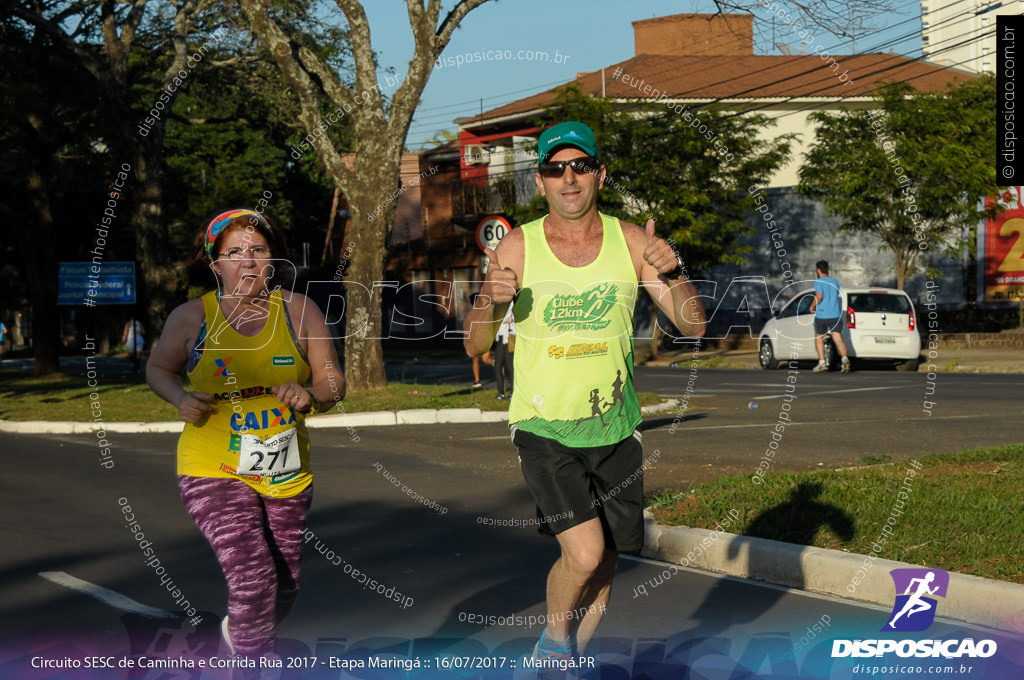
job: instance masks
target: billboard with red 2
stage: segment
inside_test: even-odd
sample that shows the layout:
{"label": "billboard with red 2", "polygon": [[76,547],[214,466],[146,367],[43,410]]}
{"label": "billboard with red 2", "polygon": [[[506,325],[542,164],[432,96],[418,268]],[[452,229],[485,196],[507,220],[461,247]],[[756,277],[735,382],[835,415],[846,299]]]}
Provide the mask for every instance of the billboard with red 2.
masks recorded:
{"label": "billboard with red 2", "polygon": [[1024,203],[1022,199],[1022,186],[1003,187],[998,200],[1007,208],[994,219],[987,220],[984,226],[984,233],[979,235],[979,303],[990,303],[984,306],[999,306],[991,303],[1018,303],[1024,293]]}

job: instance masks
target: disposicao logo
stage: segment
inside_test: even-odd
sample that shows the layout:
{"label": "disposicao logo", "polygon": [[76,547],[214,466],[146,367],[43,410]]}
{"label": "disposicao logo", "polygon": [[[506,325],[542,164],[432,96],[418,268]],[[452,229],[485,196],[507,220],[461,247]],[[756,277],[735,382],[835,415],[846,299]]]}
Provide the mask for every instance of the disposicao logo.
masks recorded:
{"label": "disposicao logo", "polygon": [[[902,568],[889,571],[895,586],[895,603],[882,632],[917,632],[927,630],[934,622],[938,601],[936,597],[945,598],[949,585],[949,573],[940,569],[914,568]],[[991,639],[976,641],[972,638],[961,639],[885,640],[833,640],[831,658],[850,657],[880,657],[893,652],[899,657],[938,658],[978,657],[986,658],[996,654],[997,643]]]}
{"label": "disposicao logo", "polygon": [[934,596],[945,598],[949,583],[949,573],[940,569],[904,568],[891,570],[890,574],[894,582],[896,595],[895,601],[889,622],[880,630],[887,631],[915,632],[927,630],[934,621],[938,601]]}

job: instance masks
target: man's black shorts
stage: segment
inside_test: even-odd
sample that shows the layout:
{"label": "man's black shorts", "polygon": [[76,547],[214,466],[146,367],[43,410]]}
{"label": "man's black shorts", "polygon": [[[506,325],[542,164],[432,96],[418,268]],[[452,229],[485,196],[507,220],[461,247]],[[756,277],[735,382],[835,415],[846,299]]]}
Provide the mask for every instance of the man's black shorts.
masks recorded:
{"label": "man's black shorts", "polygon": [[521,467],[527,486],[535,498],[541,533],[555,535],[595,518],[601,518],[607,548],[626,554],[639,553],[643,546],[644,535],[643,512],[643,469],[641,436],[638,431],[614,445],[581,448],[567,447],[554,440],[513,428],[512,441],[518,450]]}
{"label": "man's black shorts", "polygon": [[842,328],[841,323],[842,317],[825,319],[815,317],[814,322],[816,335],[828,335],[831,331],[842,332]]}

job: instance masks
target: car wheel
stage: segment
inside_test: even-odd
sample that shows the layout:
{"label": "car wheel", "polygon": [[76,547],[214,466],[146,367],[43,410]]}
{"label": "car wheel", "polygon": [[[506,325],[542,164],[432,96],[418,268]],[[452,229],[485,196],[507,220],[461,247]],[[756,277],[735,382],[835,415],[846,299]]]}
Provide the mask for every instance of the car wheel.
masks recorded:
{"label": "car wheel", "polygon": [[829,371],[835,370],[836,369],[839,357],[834,344],[831,339],[824,340],[824,359]]}
{"label": "car wheel", "polygon": [[913,358],[900,363],[896,366],[898,371],[909,372],[913,372],[917,371],[919,364],[919,358]]}
{"label": "car wheel", "polygon": [[771,341],[767,339],[762,339],[759,350],[759,362],[762,369],[768,370],[776,368],[778,363],[774,356],[774,352],[772,346]]}

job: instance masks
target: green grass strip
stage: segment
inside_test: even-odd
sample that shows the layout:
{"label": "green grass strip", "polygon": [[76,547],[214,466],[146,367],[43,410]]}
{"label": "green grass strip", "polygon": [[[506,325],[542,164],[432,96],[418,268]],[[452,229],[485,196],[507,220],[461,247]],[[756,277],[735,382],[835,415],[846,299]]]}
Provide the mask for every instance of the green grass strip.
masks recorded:
{"label": "green grass strip", "polygon": [[879,464],[803,473],[767,473],[761,485],[751,482],[754,475],[724,477],[682,493],[665,492],[651,499],[656,519],[663,524],[711,528],[732,508],[740,512],[739,526],[730,527],[728,532],[867,555],[874,550],[882,558],[1024,584],[1024,450],[1024,443],[1002,447],[926,456],[916,459],[921,465],[907,485],[909,462]]}

